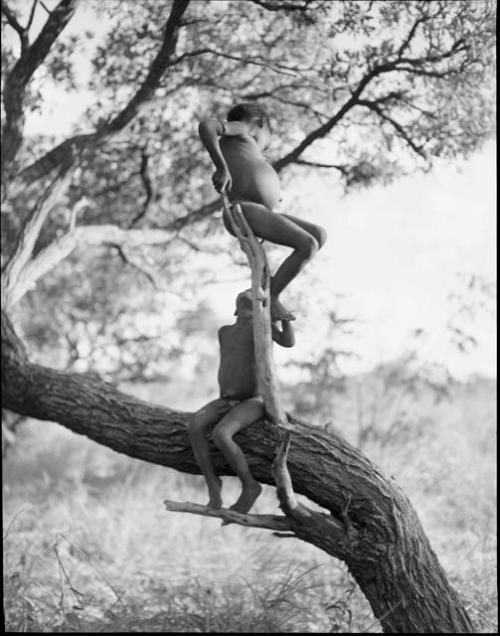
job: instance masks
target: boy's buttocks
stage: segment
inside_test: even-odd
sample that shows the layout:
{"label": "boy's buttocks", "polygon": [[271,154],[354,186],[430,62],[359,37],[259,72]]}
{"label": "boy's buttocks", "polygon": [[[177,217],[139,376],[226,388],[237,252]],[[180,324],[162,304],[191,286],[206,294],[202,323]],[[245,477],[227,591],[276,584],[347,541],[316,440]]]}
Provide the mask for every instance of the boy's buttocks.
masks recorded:
{"label": "boy's buttocks", "polygon": [[264,158],[255,141],[248,135],[237,135],[239,136],[224,137],[220,138],[220,147],[232,177],[232,185],[230,196],[232,200],[239,199],[251,201],[262,204],[271,209],[277,207],[280,199],[280,185],[278,175],[274,169]]}

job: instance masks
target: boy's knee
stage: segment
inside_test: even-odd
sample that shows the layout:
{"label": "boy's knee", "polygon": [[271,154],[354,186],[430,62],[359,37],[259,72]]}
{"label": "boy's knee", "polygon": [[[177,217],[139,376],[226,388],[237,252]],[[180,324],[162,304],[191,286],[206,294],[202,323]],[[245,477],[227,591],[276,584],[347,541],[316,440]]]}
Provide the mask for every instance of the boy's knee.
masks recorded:
{"label": "boy's knee", "polygon": [[327,233],[323,228],[318,226],[317,228],[316,237],[318,244],[318,249],[321,249],[322,247],[325,243],[327,239]]}
{"label": "boy's knee", "polygon": [[223,426],[217,425],[214,429],[212,433],[212,438],[215,444],[219,449],[227,445],[231,438],[231,436],[226,430]]}
{"label": "boy's knee", "polygon": [[315,237],[308,235],[304,236],[298,250],[303,256],[307,260],[313,258],[317,252],[319,248],[319,244]]}
{"label": "boy's knee", "polygon": [[206,426],[204,421],[202,417],[197,414],[195,414],[191,419],[188,424],[188,432],[190,436],[195,436],[204,433]]}

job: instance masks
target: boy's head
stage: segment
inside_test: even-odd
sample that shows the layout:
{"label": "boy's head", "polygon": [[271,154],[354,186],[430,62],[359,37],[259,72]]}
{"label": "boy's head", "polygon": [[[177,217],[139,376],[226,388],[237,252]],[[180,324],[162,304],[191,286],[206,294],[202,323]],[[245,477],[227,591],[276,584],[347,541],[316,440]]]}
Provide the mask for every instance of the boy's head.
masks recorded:
{"label": "boy's head", "polygon": [[269,120],[265,109],[259,104],[251,102],[249,103],[239,103],[229,110],[227,117],[227,121],[242,121],[254,124],[260,128],[269,127]]}
{"label": "boy's head", "polygon": [[252,293],[250,289],[248,289],[238,294],[236,301],[236,309],[234,315],[241,317],[250,317],[252,314]]}

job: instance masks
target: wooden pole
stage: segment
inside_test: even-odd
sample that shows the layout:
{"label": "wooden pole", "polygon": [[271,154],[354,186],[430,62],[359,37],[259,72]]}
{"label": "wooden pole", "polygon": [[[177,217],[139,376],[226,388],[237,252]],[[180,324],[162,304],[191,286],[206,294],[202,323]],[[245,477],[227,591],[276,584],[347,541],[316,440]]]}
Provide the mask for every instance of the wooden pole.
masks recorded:
{"label": "wooden pole", "polygon": [[270,308],[270,272],[265,253],[243,214],[240,205],[236,203],[230,203],[226,193],[222,193],[223,202],[233,230],[239,240],[240,244],[248,259],[252,274],[253,331],[259,394],[263,397],[266,413],[272,421],[288,429],[291,427],[280,401],[277,378],[272,351],[272,338]]}

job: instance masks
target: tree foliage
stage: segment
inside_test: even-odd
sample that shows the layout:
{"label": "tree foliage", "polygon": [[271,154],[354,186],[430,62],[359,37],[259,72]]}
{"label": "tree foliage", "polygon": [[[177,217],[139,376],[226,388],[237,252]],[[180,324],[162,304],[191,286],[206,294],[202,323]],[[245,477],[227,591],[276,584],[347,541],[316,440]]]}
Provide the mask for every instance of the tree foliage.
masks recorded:
{"label": "tree foliage", "polygon": [[[238,101],[260,100],[269,109],[274,135],[269,157],[285,181],[302,177],[307,170],[322,170],[348,189],[389,180],[416,169],[429,169],[436,157],[464,157],[481,145],[493,129],[492,47],[494,42],[494,4],[490,2],[404,2],[246,1],[212,2],[180,0],[108,2],[65,0],[51,6],[21,2],[2,2],[3,52],[3,258],[11,256],[20,229],[43,191],[61,168],[72,170],[71,184],[41,224],[33,251],[34,258],[68,231],[72,213],[79,230],[78,242],[44,268],[31,267],[31,281],[20,294],[33,287],[37,277],[50,273],[54,283],[37,288],[42,300],[49,287],[65,289],[56,265],[76,249],[72,264],[83,263],[85,269],[108,269],[105,261],[119,257],[133,287],[143,287],[155,272],[166,284],[192,249],[217,252],[221,226],[217,217],[218,204],[209,181],[210,162],[197,137],[197,121],[208,114],[223,117],[229,106]],[[34,108],[44,112],[44,99],[53,85],[67,92],[91,91],[94,98],[82,117],[74,122],[73,137],[23,137],[24,120]],[[164,242],[146,243],[107,240],[103,229],[101,246],[86,254],[87,236],[104,224],[127,229],[157,229],[166,231]],[[85,21],[89,11],[95,24],[105,24],[98,39]],[[111,281],[107,292],[120,303]],[[82,72],[85,59],[91,72]]]}
{"label": "tree foliage", "polygon": [[[1,0],[3,68],[2,237],[2,385],[5,407],[22,415],[53,420],[130,455],[197,472],[187,439],[184,415],[128,397],[94,375],[68,372],[60,368],[79,369],[84,344],[91,361],[98,362],[102,347],[118,374],[122,365],[142,375],[152,372],[141,363],[147,350],[148,328],[141,320],[141,311],[156,308],[157,318],[170,311],[163,293],[147,298],[145,278],[152,284],[195,289],[204,278],[188,279],[186,260],[204,250],[220,260],[218,202],[209,184],[210,163],[197,137],[196,122],[207,115],[223,116],[233,102],[259,100],[268,107],[275,138],[268,157],[285,182],[313,169],[329,171],[349,188],[386,181],[416,169],[430,169],[435,158],[465,157],[492,133],[492,59],[495,6],[493,2],[404,1],[234,0],[229,2],[181,0],[61,0],[52,2]],[[470,632],[470,621],[432,551],[410,504],[363,456],[333,436],[297,425],[293,481],[330,513],[319,514],[294,501],[290,479],[284,482],[282,507],[296,535],[345,560],[387,630],[399,632],[443,631]],[[87,89],[94,99],[66,139],[56,136],[25,137],[25,121],[32,111],[45,109],[44,97],[55,86],[70,94]],[[24,331],[50,351],[33,362],[12,325],[28,312],[15,312],[20,301],[35,314],[23,324]],[[269,465],[280,431],[269,424],[268,453],[259,457],[257,478],[270,481]],[[90,10],[104,26],[104,37],[93,44],[93,33],[81,23]],[[175,342],[166,342],[156,353],[174,360],[179,353]],[[248,452],[263,451],[247,429]],[[82,62],[90,61],[90,77],[83,79]],[[66,357],[52,356],[66,342]],[[324,358],[325,370],[335,364],[335,357]],[[49,360],[59,371],[37,364]],[[326,459],[311,466],[311,455]]]}

